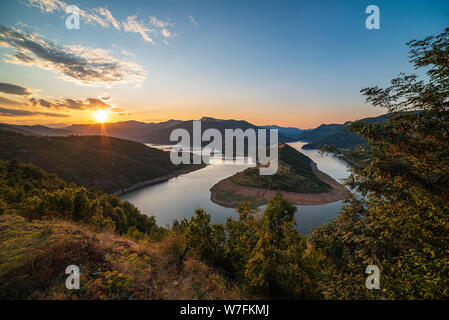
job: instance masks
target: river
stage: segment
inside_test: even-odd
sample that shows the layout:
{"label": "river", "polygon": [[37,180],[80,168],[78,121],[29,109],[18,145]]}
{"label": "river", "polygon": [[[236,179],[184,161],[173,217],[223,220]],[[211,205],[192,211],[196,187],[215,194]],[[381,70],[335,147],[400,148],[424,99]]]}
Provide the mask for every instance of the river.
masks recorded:
{"label": "river", "polygon": [[[157,223],[164,226],[172,223],[174,219],[190,218],[196,208],[204,208],[211,216],[212,223],[225,223],[227,217],[237,218],[238,216],[234,209],[220,206],[210,201],[210,188],[219,181],[247,168],[252,164],[226,164],[218,161],[200,170],[179,176],[168,181],[146,187],[124,194],[120,198],[134,204],[143,214],[155,216]],[[311,233],[315,227],[336,217],[342,205],[342,201],[338,201],[323,205],[297,205],[298,210],[295,215],[299,232],[303,235]],[[321,155],[315,150],[302,150],[301,148],[304,142],[295,142],[288,144],[299,150],[317,163],[319,169],[337,180],[347,177],[349,173],[347,164],[343,161],[328,155]]]}

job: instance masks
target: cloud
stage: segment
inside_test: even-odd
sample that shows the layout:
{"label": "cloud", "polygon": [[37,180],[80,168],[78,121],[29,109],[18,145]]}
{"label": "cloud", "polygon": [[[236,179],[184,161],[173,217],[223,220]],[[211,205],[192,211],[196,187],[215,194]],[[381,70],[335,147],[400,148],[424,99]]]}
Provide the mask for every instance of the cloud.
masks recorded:
{"label": "cloud", "polygon": [[198,24],[198,22],[195,18],[194,19],[192,15],[188,15],[189,20],[194,24],[196,24],[194,25]]}
{"label": "cloud", "polygon": [[154,32],[159,33],[165,38],[169,38],[173,37],[173,34],[167,29],[174,26],[172,23],[166,22],[163,21],[153,16],[149,16],[149,23],[153,28]]}
{"label": "cloud", "polygon": [[[173,24],[159,19],[153,16],[150,16],[148,22],[137,19],[137,15],[128,16],[125,20],[120,23],[107,8],[101,7],[97,8],[92,8],[85,10],[80,8],[80,16],[82,21],[87,24],[96,25],[106,28],[112,27],[120,31],[122,27],[125,32],[137,33],[141,35],[144,41],[154,44],[156,44],[152,35],[160,35],[165,39],[172,38],[174,34],[168,29],[175,26]],[[64,12],[68,4],[59,0],[28,0],[28,5],[34,7],[38,8],[43,12],[49,13],[58,12]]]}
{"label": "cloud", "polygon": [[64,114],[53,113],[43,112],[35,112],[26,110],[18,109],[12,109],[0,107],[0,116],[8,116],[12,117],[27,116],[33,116],[40,115],[38,116],[58,117],[70,117],[70,115]]}
{"label": "cloud", "polygon": [[98,8],[93,10],[97,11],[100,15],[101,15],[105,17],[107,21],[111,23],[111,24],[115,29],[119,30],[121,29],[120,24],[114,17],[110,11],[108,9],[104,8]]}
{"label": "cloud", "polygon": [[174,36],[172,32],[167,29],[173,27],[173,24],[159,19],[153,16],[150,16],[148,22],[137,20],[137,14],[132,16],[128,16],[126,21],[123,22],[123,28],[126,32],[130,32],[139,33],[145,41],[150,43],[155,44],[153,37],[149,35],[151,34],[155,36],[160,35],[164,38],[164,43],[168,44],[166,39],[171,38]]}
{"label": "cloud", "polygon": [[13,106],[22,106],[25,104],[22,102],[14,100],[4,97],[0,96],[0,105]]}
{"label": "cloud", "polygon": [[107,110],[113,112],[123,112],[123,110],[107,102],[111,99],[109,97],[105,98],[100,97],[100,98],[73,99],[68,98],[60,99],[37,99],[33,97],[28,100],[34,106],[39,106],[50,109],[54,109],[61,110],[59,109],[72,110],[87,110],[92,111],[103,110]]}
{"label": "cloud", "polygon": [[[110,11],[106,8],[99,7],[101,8],[94,8],[86,10],[80,8],[80,16],[82,21],[87,24],[95,25],[99,25],[105,28],[107,28],[111,26],[120,31],[120,24],[114,17]],[[39,8],[43,12],[52,13],[61,11],[65,12],[66,8],[70,5],[62,1],[58,0],[28,0],[28,5],[30,6]]]}
{"label": "cloud", "polygon": [[64,10],[67,5],[63,2],[58,0],[28,0],[29,5],[40,8],[41,12],[47,12],[52,13],[53,11],[57,11]]}
{"label": "cloud", "polygon": [[30,94],[29,89],[28,89],[24,87],[12,84],[6,83],[0,83],[0,92],[8,94],[19,95],[28,95]]}
{"label": "cloud", "polygon": [[107,50],[80,46],[66,46],[62,47],[45,39],[40,35],[36,33],[28,34],[18,29],[13,28],[0,25],[0,47],[16,48],[17,52],[14,55],[6,54],[7,59],[3,59],[4,62],[23,65],[33,66],[52,71],[59,75],[62,79],[80,84],[94,86],[109,86],[126,83],[138,84],[146,78],[146,70],[138,64],[124,60],[120,60],[111,56]]}
{"label": "cloud", "polygon": [[123,22],[123,26],[124,30],[128,32],[139,33],[146,42],[154,43],[153,39],[148,35],[153,31],[142,21],[137,21],[137,16],[135,15],[133,16],[128,16],[126,21]]}
{"label": "cloud", "polygon": [[[22,86],[6,83],[0,83],[0,116],[31,116],[38,115],[56,117],[70,117],[66,114],[39,111],[35,110],[31,111],[22,109],[6,108],[5,106],[32,108],[33,107],[39,107],[47,109],[52,109],[66,111],[76,110],[79,111],[91,111],[106,110],[118,114],[125,112],[123,109],[119,108],[111,103],[112,99],[110,96],[103,95],[93,98],[91,97],[83,99],[59,98],[40,98],[33,96],[29,97],[32,91],[37,91]],[[1,94],[10,94],[19,95],[22,101],[15,100],[1,95]]]}

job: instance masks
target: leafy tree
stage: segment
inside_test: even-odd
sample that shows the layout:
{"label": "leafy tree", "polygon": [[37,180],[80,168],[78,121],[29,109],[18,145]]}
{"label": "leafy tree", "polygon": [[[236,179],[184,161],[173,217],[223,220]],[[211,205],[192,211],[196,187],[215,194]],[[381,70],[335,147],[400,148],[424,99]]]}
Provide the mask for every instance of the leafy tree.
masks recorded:
{"label": "leafy tree", "polygon": [[[354,164],[351,174],[346,183],[362,195],[364,199],[350,198],[337,220],[316,230],[310,242],[323,253],[323,265],[334,274],[328,276],[322,285],[325,296],[331,298],[364,298],[379,297],[392,299],[445,298],[449,297],[449,83],[449,27],[442,34],[408,42],[411,61],[417,69],[422,69],[427,75],[423,81],[416,75],[401,74],[386,88],[373,87],[361,90],[368,101],[377,107],[385,108],[390,114],[386,122],[375,125],[357,121],[350,125],[351,131],[364,137],[368,142],[349,153]],[[377,264],[381,270],[381,292],[376,294],[363,288],[363,272],[368,264]]]}
{"label": "leafy tree", "polygon": [[303,257],[305,247],[302,239],[295,227],[294,214],[297,208],[283,198],[282,194],[278,192],[270,202],[262,215],[257,215],[256,210],[251,209],[249,203],[242,203],[237,209],[240,219],[236,221],[228,218],[225,229],[228,233],[227,246],[227,257],[231,262],[233,270],[239,281],[251,292],[269,298],[301,298],[312,296],[310,282],[309,269]]}
{"label": "leafy tree", "polygon": [[210,224],[211,216],[202,209],[196,209],[195,214],[186,224],[185,237],[187,248],[193,248],[203,260],[211,261],[213,262],[223,258],[224,250],[224,245],[226,238],[224,227],[220,224]]}
{"label": "leafy tree", "polygon": [[155,219],[141,214],[138,209],[128,202],[122,202],[119,198],[96,191],[89,191],[82,187],[66,183],[53,174],[49,174],[33,165],[23,164],[17,158],[6,162],[0,161],[0,204],[1,212],[15,213],[23,215],[30,219],[39,219],[44,217],[66,219],[89,224],[99,231],[107,228],[111,228],[119,233],[125,233],[131,228],[148,235],[153,239],[159,239],[163,229],[157,226]]}

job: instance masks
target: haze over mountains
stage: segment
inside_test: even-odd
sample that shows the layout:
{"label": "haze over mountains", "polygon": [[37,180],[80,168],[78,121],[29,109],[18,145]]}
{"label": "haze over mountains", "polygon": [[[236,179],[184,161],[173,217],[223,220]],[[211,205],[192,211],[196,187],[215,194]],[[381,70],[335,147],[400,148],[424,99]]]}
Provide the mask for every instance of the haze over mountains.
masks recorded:
{"label": "haze over mountains", "polygon": [[[192,135],[193,120],[189,120],[185,121],[172,119],[164,122],[156,123],[147,123],[133,120],[121,122],[100,124],[75,124],[62,128],[57,129],[39,125],[22,125],[0,124],[0,129],[18,132],[27,135],[50,136],[89,135],[103,135],[145,143],[158,144],[175,144],[170,139],[170,133],[174,130],[179,128],[186,129]],[[279,142],[291,142],[300,140],[310,142],[304,147],[311,149],[316,148],[320,145],[331,144],[341,148],[348,148],[364,142],[361,138],[345,130],[348,124],[323,124],[314,129],[308,130],[304,130],[292,127],[283,127],[275,125],[258,126],[246,121],[230,119],[229,120],[217,119],[209,117],[200,118],[202,131],[212,128],[218,129],[223,135],[225,129],[278,129],[279,131]],[[360,120],[372,123],[380,122],[385,120],[385,114],[377,117],[367,118]]]}
{"label": "haze over mountains", "polygon": [[[100,124],[74,124],[64,128],[56,129],[39,125],[30,126],[20,125],[0,124],[1,129],[36,135],[53,136],[84,135],[106,135],[119,138],[131,140],[143,143],[164,144],[175,144],[170,139],[170,133],[177,128],[182,128],[192,133],[192,127],[193,120],[184,121],[178,120],[168,120],[168,121],[157,123],[148,123],[136,121],[130,121]],[[201,120],[201,126],[203,131],[207,129],[214,128],[223,133],[225,129],[235,129],[239,128],[245,130],[250,128],[254,129],[265,128],[275,128],[279,129],[279,140],[282,142],[297,141],[299,135],[303,130],[295,128],[286,128],[275,126],[260,127],[243,120],[229,120],[217,119],[209,117],[203,117]]]}

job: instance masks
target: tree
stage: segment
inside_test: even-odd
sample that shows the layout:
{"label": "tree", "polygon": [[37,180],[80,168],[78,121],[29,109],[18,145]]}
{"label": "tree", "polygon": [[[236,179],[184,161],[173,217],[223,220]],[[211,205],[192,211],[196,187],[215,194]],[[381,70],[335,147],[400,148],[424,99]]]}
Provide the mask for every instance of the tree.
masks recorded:
{"label": "tree", "polygon": [[224,251],[224,245],[226,238],[224,227],[220,224],[216,224],[210,225],[211,216],[202,209],[196,209],[194,215],[187,224],[184,236],[185,238],[187,247],[195,249],[198,253],[199,257],[204,260],[214,262],[223,258]]}
{"label": "tree", "polygon": [[245,260],[244,269],[244,277],[250,290],[269,298],[303,298],[311,295],[308,270],[303,260],[304,247],[302,239],[295,227],[296,224],[294,216],[296,208],[284,198],[280,192],[277,192],[273,198],[268,204],[266,209],[259,220],[253,220],[256,229],[253,245],[251,248],[246,247],[247,256]]}
{"label": "tree", "polygon": [[[387,110],[389,115],[387,120],[380,124],[370,124],[360,121],[350,124],[350,131],[366,138],[367,142],[348,154],[354,164],[351,174],[346,182],[353,189],[363,195],[364,199],[350,198],[337,220],[316,230],[311,238],[311,244],[323,254],[323,265],[334,273],[322,285],[326,296],[332,298],[368,298],[372,297],[395,298],[449,298],[449,292],[449,78],[449,27],[442,34],[408,42],[410,58],[416,69],[426,70],[426,80],[420,80],[417,75],[407,75],[402,73],[386,88],[373,87],[362,90],[367,102]],[[368,264],[377,264],[381,270],[381,297],[363,288],[363,271]]]}

